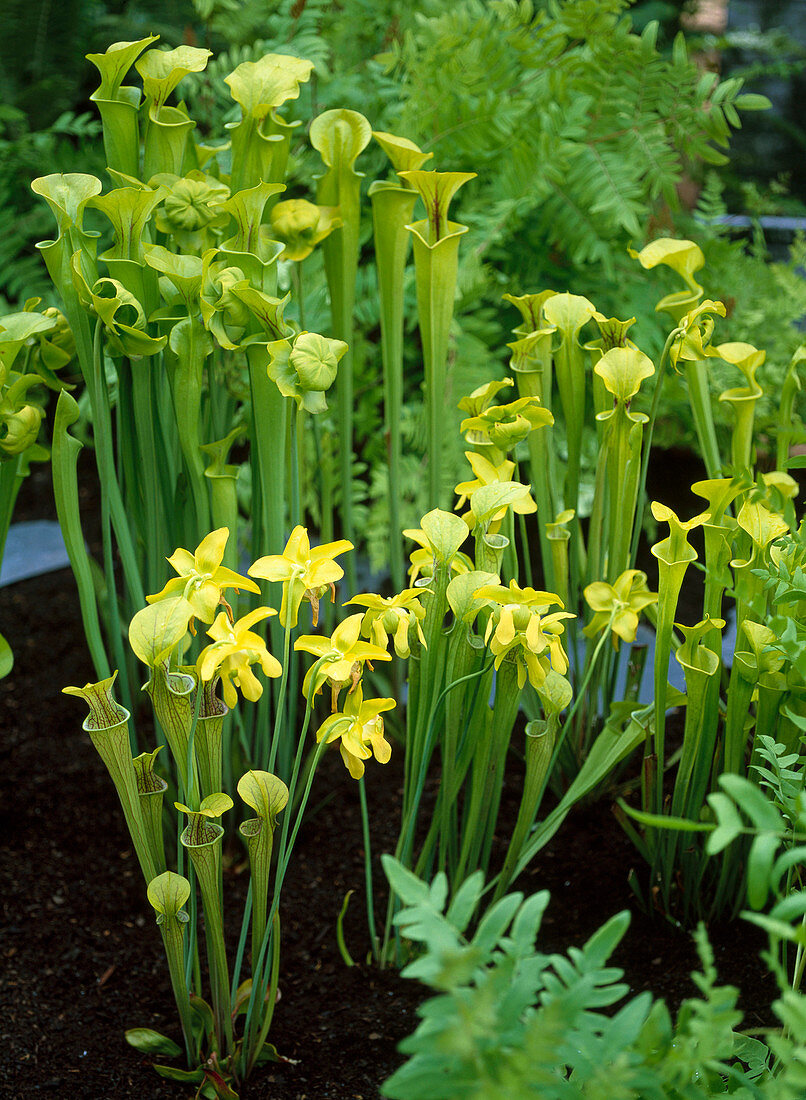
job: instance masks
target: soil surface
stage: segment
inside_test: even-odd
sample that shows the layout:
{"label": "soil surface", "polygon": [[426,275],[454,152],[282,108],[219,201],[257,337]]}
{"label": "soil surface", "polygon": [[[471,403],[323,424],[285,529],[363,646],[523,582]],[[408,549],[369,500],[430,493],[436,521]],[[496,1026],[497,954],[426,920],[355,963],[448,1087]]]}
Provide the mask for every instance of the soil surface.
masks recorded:
{"label": "soil surface", "polygon": [[[110,779],[81,727],[83,708],[60,689],[95,679],[84,645],[72,574],[63,571],[0,589],[0,629],[15,650],[15,670],[0,686],[0,896],[2,903],[0,950],[0,1096],[135,1100],[192,1096],[192,1089],[158,1078],[145,1057],[124,1043],[124,1029],[145,1025],[179,1038],[162,946]],[[250,1100],[370,1100],[401,1059],[395,1047],[415,1027],[423,988],[365,963],[368,941],[363,904],[363,851],[357,789],[335,753],[325,757],[310,800],[316,811],[302,828],[284,892],[281,991],[270,1038],[286,1061],[260,1070],[240,1094]],[[527,892],[547,887],[553,894],[541,935],[543,949],[560,950],[582,943],[611,914],[634,905],[626,874],[641,863],[605,803],[576,811],[518,885]],[[649,988],[673,1007],[695,992],[689,976],[698,963],[690,936],[638,910],[613,962],[623,968],[633,993]],[[739,920],[710,930],[721,981],[741,986],[746,1028],[767,1025],[775,988],[757,956],[763,937]],[[388,766],[369,765],[367,783],[375,858],[393,846],[398,821],[402,752]],[[46,474],[37,472],[26,484],[17,519],[51,516]],[[247,879],[237,851],[227,872],[226,895],[235,938]],[[336,921],[347,890],[356,891],[344,923],[347,946],[359,965],[347,968],[336,946]],[[514,821],[517,791],[505,796],[503,813]]]}

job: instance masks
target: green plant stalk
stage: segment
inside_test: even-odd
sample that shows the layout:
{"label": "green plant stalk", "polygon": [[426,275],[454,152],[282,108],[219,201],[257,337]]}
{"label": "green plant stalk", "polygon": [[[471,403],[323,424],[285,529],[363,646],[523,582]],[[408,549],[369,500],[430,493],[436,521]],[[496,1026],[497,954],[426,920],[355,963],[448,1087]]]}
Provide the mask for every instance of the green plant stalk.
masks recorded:
{"label": "green plant stalk", "polygon": [[248,930],[251,926],[252,898],[252,884],[250,875],[250,881],[247,892],[235,960],[230,987],[230,1002],[231,1010],[234,1010],[237,993],[240,982],[240,976],[242,968]]}
{"label": "green plant stalk", "polygon": [[728,686],[724,736],[723,762],[721,772],[726,773],[745,774],[744,760],[747,743],[745,724],[749,714],[752,695],[756,687],[758,677],[757,672],[743,654],[735,651],[733,665]]}
{"label": "green plant stalk", "polygon": [[551,565],[549,590],[559,596],[564,607],[570,607],[569,574],[569,558],[568,545],[571,533],[564,529],[559,529],[545,535],[545,540],[550,548],[550,557],[543,562],[548,561]]}
{"label": "green plant stalk", "polygon": [[781,730],[782,722],[781,706],[786,696],[788,689],[785,676],[779,673],[763,673],[759,678],[757,686],[756,718],[753,748],[750,760],[756,763],[755,744],[759,734],[766,734],[778,742],[785,742],[783,730]]}
{"label": "green plant stalk", "polygon": [[206,683],[200,683],[197,688],[197,696],[201,691],[202,697],[201,708],[196,721],[194,747],[198,771],[199,787],[201,797],[223,790],[223,732],[224,720],[229,712],[226,704],[215,696],[216,678]]}
{"label": "green plant stalk", "polygon": [[[709,785],[716,741],[718,720],[718,699],[711,689],[712,681],[718,682],[721,663],[716,655],[706,648],[699,655],[697,665],[684,663],[687,699],[681,756],[672,796],[671,816],[699,820]],[[670,911],[670,892],[678,859],[681,838],[676,831],[658,831],[651,846],[654,853],[652,881],[657,863],[661,864],[660,876],[665,910]]]}
{"label": "green plant stalk", "polygon": [[[265,1043],[273,1018],[274,1009],[276,1004],[279,981],[280,953],[280,919],[279,912],[273,911],[271,930],[272,958],[268,981],[268,987],[263,996],[263,1000],[266,1005],[260,1028],[251,1046],[251,1051],[246,1062],[245,1078],[250,1074],[257,1058]],[[241,1056],[243,1061],[247,1047],[245,1040]],[[267,937],[264,944],[264,952],[269,941]]]}
{"label": "green plant stalk", "polygon": [[39,247],[51,277],[62,298],[63,310],[75,339],[77,356],[89,398],[94,430],[96,448],[96,459],[102,491],[108,495],[111,516],[127,586],[133,606],[141,607],[145,601],[136,554],[115,470],[111,441],[111,425],[104,421],[104,411],[99,404],[100,399],[96,380],[94,344],[87,315],[81,305],[73,283],[70,260],[75,250],[88,251],[94,258],[95,242],[74,226],[55,241],[41,242]]}
{"label": "green plant stalk", "polygon": [[[752,473],[753,463],[752,459],[753,449],[753,428],[756,404],[762,395],[761,389],[757,387],[753,389],[743,387],[733,391],[727,391],[720,396],[720,400],[728,401],[732,405],[735,417],[731,440],[731,449],[732,461],[735,472],[746,471]],[[735,395],[728,398],[727,393]]]}
{"label": "green plant stalk", "polygon": [[348,949],[344,935],[343,923],[349,904],[350,899],[354,891],[350,889],[345,895],[336,923],[336,939],[339,952],[345,965],[350,968],[356,965]]}
{"label": "green plant stalk", "polygon": [[721,475],[721,461],[714,423],[709,389],[707,368],[705,359],[685,362],[685,374],[688,386],[690,406],[701,453],[709,479],[718,479]]}
{"label": "green plant stalk", "polygon": [[[545,525],[553,521],[556,514],[556,504],[552,472],[554,455],[549,443],[552,426],[548,425],[538,430],[531,431],[527,437],[529,456],[531,486],[537,508],[537,518],[545,585],[548,591],[558,592],[554,572],[554,556],[550,551]],[[551,335],[548,331],[539,344],[532,347],[525,366],[516,365],[514,353],[510,365],[514,375],[519,397],[537,397],[543,407],[551,411],[552,362],[551,353]]]}
{"label": "green plant stalk", "polygon": [[132,87],[118,88],[118,93],[131,93],[125,98],[111,100],[100,98],[99,90],[90,96],[98,109],[101,117],[106,165],[110,168],[137,179],[140,175],[139,162],[140,139],[138,121],[140,94],[139,89]]}
{"label": "green plant stalk", "polygon": [[[360,175],[339,155],[336,165],[319,179],[317,190],[317,203],[327,206],[338,206],[342,224],[321,243],[330,298],[332,336],[347,343],[348,349],[340,361],[336,383],[337,418],[339,438],[339,473],[342,490],[342,535],[355,545],[355,527],[353,513],[352,488],[353,480],[354,332],[355,287],[358,269],[360,226]],[[350,555],[345,565],[350,591],[356,587],[354,558]]]}
{"label": "green plant stalk", "polygon": [[[449,838],[452,832],[452,823],[456,810],[456,800],[464,778],[464,772],[456,773],[460,728],[466,716],[469,701],[467,692],[458,693],[452,692],[445,699],[445,716],[441,747],[441,780],[438,798],[438,811],[435,815],[435,821],[439,821],[440,851],[444,857]],[[478,667],[480,654],[471,644],[469,632],[465,624],[461,621],[455,622],[448,637],[448,647],[446,665],[446,681],[450,683],[468,676]]]}
{"label": "green plant stalk", "polygon": [[566,424],[566,433],[568,460],[564,485],[564,507],[577,511],[578,503],[582,440],[585,412],[585,354],[574,333],[570,339],[564,333],[560,345],[554,351],[557,383]]}
{"label": "green plant stalk", "polygon": [[689,563],[696,555],[686,542],[690,555],[687,560],[670,561],[659,558],[658,603],[654,665],[654,711],[655,723],[656,781],[653,810],[661,813],[663,775],[665,764],[665,725],[669,659],[671,654],[676,610],[683,579]]}
{"label": "green plant stalk", "polygon": [[156,112],[149,110],[145,117],[146,121],[144,136],[143,161],[143,180],[149,180],[158,173],[167,173],[179,176],[185,175],[183,169],[190,131],[195,127],[196,123],[177,107],[163,106]]}
{"label": "green plant stalk", "polygon": [[[490,651],[461,623],[455,623],[448,636],[448,652],[445,678],[449,686],[444,692],[445,716],[441,740],[442,777],[431,822],[417,861],[418,873],[430,873],[431,859],[435,845],[439,842],[439,864],[441,869],[448,868],[451,881],[457,857],[458,797],[477,748],[476,741],[469,731],[483,726],[487,720],[492,682],[492,662],[485,663]],[[450,685],[471,684],[473,689],[455,692]]]}
{"label": "green plant stalk", "polygon": [[608,580],[612,583],[631,565],[630,552],[635,521],[643,428],[643,424],[632,419],[620,403],[615,412],[615,462],[608,462],[609,476],[609,490],[610,542],[608,558]]}
{"label": "green plant stalk", "polygon": [[[585,580],[587,584],[607,576],[607,565],[605,551],[608,542],[611,517],[608,510],[608,488],[609,484],[608,473],[608,450],[604,445],[600,448],[596,468],[593,501],[588,534]],[[580,592],[578,587],[573,592],[578,604]],[[569,626],[575,627],[574,620]],[[574,523],[574,528],[578,528],[578,523]]]}
{"label": "green plant stalk", "polygon": [[[110,405],[104,366],[102,335],[103,326],[100,317],[95,326],[93,345],[93,371],[92,382],[95,398],[94,436],[97,454],[102,457],[101,482],[101,507],[103,551],[107,609],[111,646],[121,678],[121,690],[124,700],[131,704],[132,700],[127,669],[127,657],[123,645],[113,556],[112,539],[111,490],[113,482],[120,498],[120,491],[114,464]],[[142,596],[142,586],[138,566],[132,562],[136,590],[129,592],[133,597]],[[132,751],[136,753],[136,742],[132,740]],[[131,536],[127,520],[126,535]]]}
{"label": "green plant stalk", "polygon": [[406,746],[404,770],[404,789],[402,814],[404,820],[410,811],[412,791],[416,776],[429,762],[423,758],[426,747],[429,716],[433,708],[435,699],[443,684],[447,644],[443,631],[443,627],[447,604],[446,592],[449,579],[449,567],[441,562],[436,564],[430,596],[422,595],[426,613],[423,623],[423,631],[427,645],[421,650],[419,674],[417,716]]}
{"label": "green plant stalk", "polygon": [[171,335],[171,347],[174,352],[174,333],[181,329],[182,338],[176,337],[176,352],[166,359],[176,421],[176,430],[190,485],[194,506],[197,531],[208,531],[210,527],[210,510],[207,486],[200,447],[199,431],[204,363],[212,348],[208,334],[201,323],[192,318],[178,323]]}
{"label": "green plant stalk", "polygon": [[[664,370],[673,341],[679,334],[680,330],[676,328],[668,336],[664,345],[656,373],[652,399],[644,440],[642,460],[637,492],[637,502],[642,515],[646,499],[646,482],[655,422],[664,380]],[[642,529],[642,523],[637,523],[634,528],[630,550],[630,561],[636,560],[639,537]]]}
{"label": "green plant stalk", "polygon": [[23,460],[21,455],[8,457],[5,461],[0,461],[0,562],[2,562],[3,555],[16,499],[23,476]]}
{"label": "green plant stalk", "polygon": [[519,812],[493,898],[493,903],[499,899],[512,882],[513,873],[539,810],[546,784],[557,731],[557,716],[553,714],[549,720],[536,720],[529,723],[526,730],[526,771]]}
{"label": "green plant stalk", "polygon": [[142,818],[153,865],[157,874],[163,873],[166,869],[162,820],[164,792],[167,788],[167,783],[152,772],[146,777],[137,773],[138,793]]}
{"label": "green plant stalk", "polygon": [[393,586],[397,593],[404,589],[405,567],[401,534],[401,486],[402,440],[400,431],[403,397],[404,278],[411,237],[406,227],[412,220],[417,196],[414,190],[376,181],[368,190],[372,205],[373,228],[380,308],[381,344],[384,386],[384,428],[387,442],[390,546],[390,564]]}
{"label": "green plant stalk", "polygon": [[270,178],[273,158],[275,148],[282,139],[280,135],[268,133],[264,120],[259,121],[250,114],[244,114],[240,121],[230,127],[232,147],[232,166],[231,191],[233,196]]}
{"label": "green plant stalk", "polygon": [[273,832],[260,816],[243,821],[238,830],[246,843],[249,857],[252,889],[251,946],[253,963],[258,958],[266,929]]}
{"label": "green plant stalk", "polygon": [[154,431],[155,420],[153,405],[152,374],[154,369],[150,360],[143,359],[131,363],[133,413],[132,418],[137,436],[139,455],[142,465],[140,481],[144,498],[146,524],[145,535],[146,543],[145,580],[150,592],[159,591],[162,568],[152,549],[166,547],[169,543],[165,513],[165,497],[160,492],[161,480]]}
{"label": "green plant stalk", "polygon": [[127,357],[115,358],[117,378],[117,399],[115,403],[113,429],[116,446],[116,467],[120,474],[121,492],[129,504],[130,516],[130,526],[143,537],[146,527],[146,520],[142,478],[143,464],[139,454],[136,436],[125,429],[134,422],[133,395],[133,383],[131,365]]}
{"label": "green plant stalk", "polygon": [[[647,731],[641,720],[651,721],[651,705],[635,712],[624,730],[606,725],[594,742],[577,775],[557,805],[529,836],[513,872],[513,881],[521,874],[535,856],[555,834],[573,806],[594,789],[613,768],[647,738]],[[546,776],[550,776],[560,742],[559,737]],[[567,718],[563,728],[568,726]]]}
{"label": "green plant stalk", "polygon": [[195,682],[191,677],[182,673],[169,673],[165,664],[160,664],[151,669],[151,677],[146,686],[153,708],[173,757],[182,786],[184,796],[190,806],[198,805],[199,797],[197,769],[193,769],[193,776],[188,771],[188,753],[190,733],[193,725]]}
{"label": "green plant stalk", "polygon": [[551,776],[568,734],[573,728],[574,720],[583,702],[588,694],[592,678],[597,670],[600,657],[610,633],[610,627],[606,626],[593,650],[586,650],[585,669],[582,682],[577,689],[573,703],[562,725],[559,736],[556,740],[551,762],[547,772],[547,781]]}
{"label": "green plant stalk", "polygon": [[253,533],[254,555],[266,553],[282,553],[285,531],[286,465],[285,459],[287,402],[267,373],[270,357],[265,344],[250,344],[247,348],[252,409],[252,430],[251,437],[254,442],[253,473],[257,473],[261,507]]}
{"label": "green plant stalk", "polygon": [[371,838],[364,776],[358,780],[361,812],[364,855],[365,884],[368,926],[371,948],[373,957],[378,961],[380,948],[375,921],[372,874]]}
{"label": "green plant stalk", "polygon": [[[421,757],[419,774],[411,802],[411,808],[403,818],[395,856],[408,867],[411,861],[411,850],[414,840],[417,815],[426,779],[428,766],[434,746],[437,730],[436,723],[443,702],[450,692],[471,679],[482,676],[492,666],[488,665],[479,672],[475,672],[447,685],[434,700],[426,733],[424,747]],[[395,900],[390,893],[388,904],[383,945],[381,953],[382,966],[386,957],[393,920]]]}
{"label": "green plant stalk", "polygon": [[77,460],[83,444],[68,432],[68,428],[80,418],[79,406],[66,390],[62,390],[58,397],[53,433],[53,444],[51,464],[56,511],[72,570],[77,584],[83,629],[96,674],[101,679],[109,678],[110,672],[99,618],[97,599],[89,558],[81,526],[77,474]]}
{"label": "green plant stalk", "polygon": [[185,980],[184,953],[184,927],[176,917],[162,920],[159,925],[167,960],[172,988],[180,1019],[186,1051],[188,1065],[192,1065],[192,1053],[195,1048],[192,1023],[192,1015],[187,984]]}
{"label": "green plant stalk", "polygon": [[[498,668],[492,714],[491,756],[488,763],[483,799],[483,805],[486,810],[486,825],[483,830],[480,853],[481,867],[486,875],[500,804],[506,760],[513,729],[520,702],[521,690],[518,684],[516,663],[505,659]],[[475,859],[471,866],[476,867]]]}
{"label": "green plant stalk", "polygon": [[[257,1024],[254,1019],[255,1005],[262,1002],[263,990],[259,1001],[257,997],[258,985],[265,987],[263,969],[269,938],[269,921],[273,924],[275,916],[278,912],[281,887],[291,850],[287,845],[290,814],[286,813],[283,818],[275,879],[275,888],[271,910],[258,954],[252,958],[252,986],[245,1020],[242,1058],[246,1059],[246,1077],[265,1040],[265,1032],[258,1046],[254,1046],[257,1029]],[[306,737],[312,713],[312,698],[306,701],[305,715],[289,784],[289,804],[293,806]],[[316,767],[327,742],[323,740],[317,748],[307,781],[300,814],[308,797]],[[250,904],[254,904],[250,887],[242,927],[242,937],[248,916]],[[312,669],[312,678],[328,659],[324,657],[318,659]],[[300,820],[298,815],[291,843],[291,847],[298,831]],[[280,721],[284,711],[282,707],[277,710],[277,720]],[[288,661],[283,661],[284,677]],[[290,629],[286,627],[286,636],[290,639]]]}
{"label": "green plant stalk", "polygon": [[[273,929],[278,918],[279,903],[284,879],[309,796],[318,764],[327,746],[327,741],[323,739],[318,745],[299,806],[290,839],[288,833],[290,814],[284,815],[275,878],[275,887],[266,930],[257,963],[253,962],[253,982],[245,1021],[242,1057],[246,1066],[244,1076],[248,1076],[263,1045],[271,1020],[270,1016],[259,1029],[254,1007],[264,1001],[267,981],[271,981],[271,975],[267,976],[262,972],[269,941],[269,927]],[[289,803],[293,803],[311,710],[309,700],[289,787]],[[274,945],[273,973],[279,966],[279,940]]]}
{"label": "green plant stalk", "polygon": [[794,430],[794,414],[796,397],[802,388],[798,369],[803,357],[803,350],[802,346],[795,354],[787,371],[781,391],[776,437],[776,469],[786,471],[789,467],[790,451]]}
{"label": "green plant stalk", "polygon": [[[205,919],[205,934],[210,975],[212,1005],[220,1044],[228,1055],[232,1052],[234,1044],[229,999],[229,982],[223,928],[222,898],[220,892],[221,868],[221,848],[224,831],[221,826],[210,823],[205,824],[202,831],[194,827],[194,820],[203,816],[194,814],[190,823],[182,833],[181,840],[183,847],[188,851],[198,879]],[[211,830],[215,833],[212,839],[204,839]]]}
{"label": "green plant stalk", "polygon": [[[488,701],[492,690],[493,661],[476,668],[461,678],[467,681],[471,676],[474,680],[472,691],[462,693],[460,697],[468,703],[461,736],[456,748],[457,758],[451,769],[453,798],[447,784],[440,784],[437,804],[431,826],[422,847],[416,866],[418,874],[431,867],[431,856],[435,840],[439,840],[440,866],[447,866],[451,882],[456,877],[454,871],[459,859],[459,817],[457,799],[478,749],[473,731],[484,727],[489,719],[490,710]],[[485,659],[490,655],[486,647],[481,652]]]}
{"label": "green plant stalk", "polygon": [[135,771],[130,751],[130,739],[128,729],[130,714],[128,710],[113,701],[103,690],[104,683],[111,688],[111,681],[105,681],[100,684],[72,692],[85,698],[90,708],[90,713],[82,725],[102,759],[113,782],[120,800],[126,822],[145,881],[149,883],[156,873],[146,829],[142,814]]}
{"label": "green plant stalk", "polygon": [[428,454],[428,480],[429,502],[433,508],[446,504],[442,483],[446,377],[446,369],[450,328],[453,317],[458,268],[458,255],[461,236],[468,228],[449,221],[449,233],[432,245],[412,226],[418,313],[424,360],[424,394],[426,413]]}
{"label": "green plant stalk", "polygon": [[[283,723],[285,716],[285,703],[290,667],[290,641],[293,628],[289,624],[284,628],[283,641],[283,648],[282,673],[279,684],[275,707],[275,719],[271,742],[268,753],[266,770],[273,774],[279,750]],[[265,746],[261,746],[259,759],[266,759]]]}

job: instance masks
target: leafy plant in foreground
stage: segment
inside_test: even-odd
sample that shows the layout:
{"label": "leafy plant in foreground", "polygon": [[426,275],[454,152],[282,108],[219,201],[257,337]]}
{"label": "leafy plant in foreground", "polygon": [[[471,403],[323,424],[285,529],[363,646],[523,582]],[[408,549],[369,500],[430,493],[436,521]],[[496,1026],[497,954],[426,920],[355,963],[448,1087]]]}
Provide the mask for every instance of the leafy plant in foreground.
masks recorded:
{"label": "leafy plant in foreground", "polygon": [[772,1005],[784,1031],[766,1036],[768,1044],[737,1031],[742,1016],[736,1009],[737,989],[717,986],[713,957],[702,926],[696,936],[702,971],[692,976],[700,995],[684,1002],[674,1022],[664,1003],[645,992],[617,1007],[628,991],[621,969],[606,964],[628,927],[629,913],[614,915],[581,948],[571,947],[566,955],[541,953],[535,943],[549,899],[547,890],[526,898],[519,892],[504,896],[471,926],[485,884],[480,872],[467,879],[446,909],[449,884],[442,873],[428,886],[387,856],[383,867],[404,905],[396,918],[403,935],[422,946],[422,954],[402,972],[427,984],[436,994],[418,1010],[422,1023],[399,1047],[410,1058],[382,1087],[382,1094],[400,1100],[502,1100],[508,1097],[566,1100],[617,1097],[621,1100],[692,1100],[729,1094],[747,1100],[796,1100],[806,1086],[806,998],[782,984],[782,997]]}

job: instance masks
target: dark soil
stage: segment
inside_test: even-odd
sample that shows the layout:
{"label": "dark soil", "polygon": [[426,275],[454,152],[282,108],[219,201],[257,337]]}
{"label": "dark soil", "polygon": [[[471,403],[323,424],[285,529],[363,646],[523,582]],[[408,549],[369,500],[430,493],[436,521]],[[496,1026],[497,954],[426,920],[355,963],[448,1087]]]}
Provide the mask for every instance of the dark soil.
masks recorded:
{"label": "dark soil", "polygon": [[[12,644],[17,664],[3,685],[0,737],[0,896],[2,900],[0,991],[0,1096],[133,1100],[193,1095],[185,1087],[158,1079],[145,1057],[126,1045],[122,1033],[130,1026],[149,1026],[179,1038],[161,944],[111,783],[82,728],[83,708],[61,694],[62,686],[94,679],[85,650],[72,575],[63,571],[0,590],[0,630]],[[281,996],[270,1038],[287,1061],[259,1071],[241,1095],[254,1100],[370,1100],[400,1061],[395,1045],[414,1028],[422,988],[365,964],[347,969],[336,947],[335,923],[346,891],[356,891],[345,922],[345,939],[355,960],[365,959],[368,943],[363,906],[363,856],[357,791],[336,755],[329,755],[315,781],[311,805],[320,807],[302,829],[284,893]],[[606,806],[599,803],[574,814],[519,884],[526,892],[548,887],[553,895],[541,938],[544,949],[559,950],[581,943],[610,915],[633,904],[626,873],[641,864]],[[695,992],[688,975],[698,964],[690,936],[637,911],[614,961],[624,968],[632,992],[650,989],[674,1007]],[[745,1027],[766,1025],[775,988],[757,958],[763,939],[742,921],[710,929],[720,978],[744,989]],[[399,751],[390,766],[371,765],[366,776],[376,855],[394,845],[401,778]],[[23,519],[49,514],[45,475],[36,474],[25,488]],[[235,934],[246,877],[234,862],[226,877]],[[518,797],[505,798],[505,814],[514,815]]]}

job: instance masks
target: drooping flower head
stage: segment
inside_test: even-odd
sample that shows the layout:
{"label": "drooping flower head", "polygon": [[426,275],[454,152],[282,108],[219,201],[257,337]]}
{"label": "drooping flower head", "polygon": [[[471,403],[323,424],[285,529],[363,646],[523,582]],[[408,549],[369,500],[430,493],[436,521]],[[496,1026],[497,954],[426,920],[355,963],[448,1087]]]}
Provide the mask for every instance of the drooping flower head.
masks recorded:
{"label": "drooping flower head", "polygon": [[364,700],[360,682],[354,691],[346,696],[343,710],[327,717],[317,732],[317,742],[325,740],[329,743],[341,738],[340,751],[345,765],[354,779],[360,779],[364,773],[364,761],[374,756],[379,763],[387,763],[391,757],[391,747],[384,735],[384,724],[381,714],[394,708],[395,700],[387,698]]}
{"label": "drooping flower head", "polygon": [[197,668],[202,681],[211,681],[216,674],[221,676],[224,701],[230,709],[237,704],[236,686],[240,689],[245,698],[255,703],[261,696],[264,689],[250,668],[252,664],[259,663],[265,675],[276,678],[282,674],[281,664],[268,652],[264,640],[250,628],[258,622],[277,612],[267,607],[259,607],[231,624],[225,612],[220,613],[207,633],[214,641],[200,653],[197,663]]}
{"label": "drooping flower head", "polygon": [[635,641],[640,612],[658,599],[657,594],[648,590],[646,574],[639,570],[631,569],[622,573],[612,585],[601,581],[588,584],[582,595],[595,614],[582,632],[588,637],[594,637],[601,629],[610,626],[614,650],[619,648],[619,639],[631,643]]}
{"label": "drooping flower head", "polygon": [[361,632],[364,637],[371,638],[374,644],[385,649],[389,639],[392,635],[396,654],[405,660],[410,654],[409,634],[412,629],[416,629],[421,645],[426,645],[420,622],[425,617],[425,609],[420,602],[421,589],[410,588],[392,597],[382,597],[374,593],[360,594],[347,601],[344,606],[357,605],[367,608],[361,620]]}
{"label": "drooping flower head", "polygon": [[560,639],[565,629],[563,620],[575,617],[568,611],[549,612],[552,606],[563,606],[558,596],[552,593],[521,587],[513,580],[508,586],[500,585],[483,586],[475,594],[476,598],[485,600],[493,611],[487,626],[485,639],[495,657],[494,665],[497,670],[508,653],[513,655],[517,662],[518,685],[522,688],[527,678],[536,689],[541,686],[551,668],[563,675],[568,669],[568,661]]}
{"label": "drooping flower head", "polygon": [[325,682],[330,681],[333,689],[334,708],[337,694],[347,683],[351,683],[351,691],[355,690],[363,670],[364,663],[376,660],[392,660],[385,648],[360,640],[361,627],[364,616],[359,613],[344,619],[336,628],[330,638],[316,635],[303,635],[295,641],[295,650],[302,651],[327,660],[314,673],[315,665],[308,671],[303,682],[303,693],[307,699],[318,693]]}

